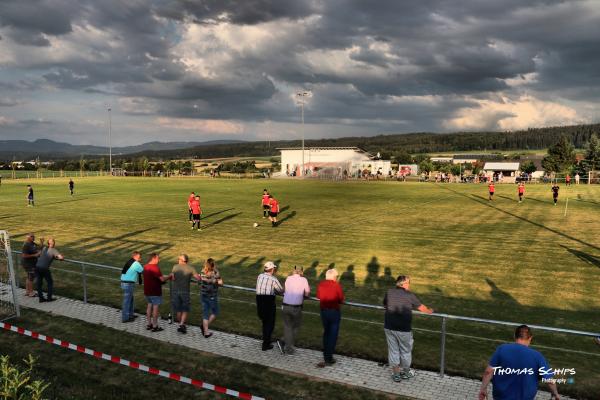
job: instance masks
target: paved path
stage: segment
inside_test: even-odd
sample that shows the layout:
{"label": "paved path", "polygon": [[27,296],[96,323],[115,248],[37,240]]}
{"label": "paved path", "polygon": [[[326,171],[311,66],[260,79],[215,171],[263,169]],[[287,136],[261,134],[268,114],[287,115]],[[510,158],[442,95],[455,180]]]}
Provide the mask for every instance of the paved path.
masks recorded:
{"label": "paved path", "polygon": [[[334,366],[323,368],[316,367],[317,363],[322,360],[322,353],[318,351],[298,348],[295,355],[281,355],[277,348],[264,352],[260,350],[261,342],[256,339],[238,335],[215,331],[211,338],[204,338],[199,327],[190,326],[186,335],[181,334],[176,331],[177,324],[169,325],[163,322],[164,331],[153,333],[145,329],[145,315],[138,318],[136,322],[124,324],[120,322],[120,311],[114,308],[93,304],[86,304],[81,301],[65,298],[59,298],[53,303],[39,303],[37,298],[24,297],[24,290],[20,289],[21,306],[105,326],[122,331],[171,343],[222,356],[263,365],[279,370],[302,374],[311,377],[424,400],[472,400],[477,398],[480,381],[452,376],[441,377],[435,372],[418,370],[415,378],[395,384],[391,379],[390,368],[380,366],[375,362],[362,359],[336,355],[337,362]],[[549,393],[543,392],[538,394],[536,400],[546,400],[550,397]]]}

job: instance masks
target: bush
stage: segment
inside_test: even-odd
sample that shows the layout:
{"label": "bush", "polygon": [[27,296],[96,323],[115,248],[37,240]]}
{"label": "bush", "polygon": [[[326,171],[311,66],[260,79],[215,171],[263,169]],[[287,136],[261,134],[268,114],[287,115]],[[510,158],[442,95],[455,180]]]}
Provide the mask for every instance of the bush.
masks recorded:
{"label": "bush", "polygon": [[25,369],[21,370],[16,366],[11,363],[8,355],[0,356],[0,399],[5,400],[19,400],[24,399],[41,400],[44,391],[48,388],[49,384],[41,380],[33,380],[32,373],[34,367],[35,361],[34,357],[30,354],[27,360],[23,360],[25,364]]}

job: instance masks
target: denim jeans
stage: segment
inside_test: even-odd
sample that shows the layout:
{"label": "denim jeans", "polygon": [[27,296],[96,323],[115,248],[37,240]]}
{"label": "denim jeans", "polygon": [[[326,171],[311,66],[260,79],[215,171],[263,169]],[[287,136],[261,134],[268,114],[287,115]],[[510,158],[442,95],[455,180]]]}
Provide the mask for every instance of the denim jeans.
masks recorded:
{"label": "denim jeans", "polygon": [[321,317],[324,330],[323,335],[323,348],[324,360],[328,362],[332,361],[337,341],[341,317],[341,313],[340,310],[330,309],[321,309]]}
{"label": "denim jeans", "polygon": [[134,316],[134,297],[133,299],[135,284],[133,283],[121,282],[121,287],[123,291],[122,314],[122,323],[127,321]]}
{"label": "denim jeans", "polygon": [[43,295],[42,288],[43,280],[46,280],[47,284],[47,298],[52,300],[53,290],[53,281],[51,273],[49,268],[36,268],[37,282],[37,287],[38,297],[43,300]]}

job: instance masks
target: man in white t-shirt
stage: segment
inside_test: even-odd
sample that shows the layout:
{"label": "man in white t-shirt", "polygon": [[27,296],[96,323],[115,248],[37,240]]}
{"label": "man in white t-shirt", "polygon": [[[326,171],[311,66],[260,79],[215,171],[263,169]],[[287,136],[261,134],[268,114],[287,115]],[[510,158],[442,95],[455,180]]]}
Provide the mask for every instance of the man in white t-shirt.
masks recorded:
{"label": "man in white t-shirt", "polygon": [[307,280],[303,275],[303,268],[295,265],[292,275],[288,276],[285,282],[285,290],[282,308],[282,315],[284,331],[284,335],[283,340],[277,340],[277,344],[282,354],[294,354],[295,350],[294,346],[296,338],[302,322],[302,310],[304,298],[310,296],[310,288]]}

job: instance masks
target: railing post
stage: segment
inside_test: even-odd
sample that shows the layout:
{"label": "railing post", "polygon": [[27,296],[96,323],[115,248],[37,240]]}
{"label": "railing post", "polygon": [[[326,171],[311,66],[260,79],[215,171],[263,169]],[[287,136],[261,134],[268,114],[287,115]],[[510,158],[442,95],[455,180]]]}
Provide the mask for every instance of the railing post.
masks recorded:
{"label": "railing post", "polygon": [[82,270],[83,290],[83,297],[84,303],[88,304],[87,303],[87,282],[86,269],[85,264],[81,263]]}
{"label": "railing post", "polygon": [[443,317],[442,318],[441,337],[440,368],[440,377],[444,377],[445,363],[445,357],[446,335],[446,324],[447,320],[445,316]]}

